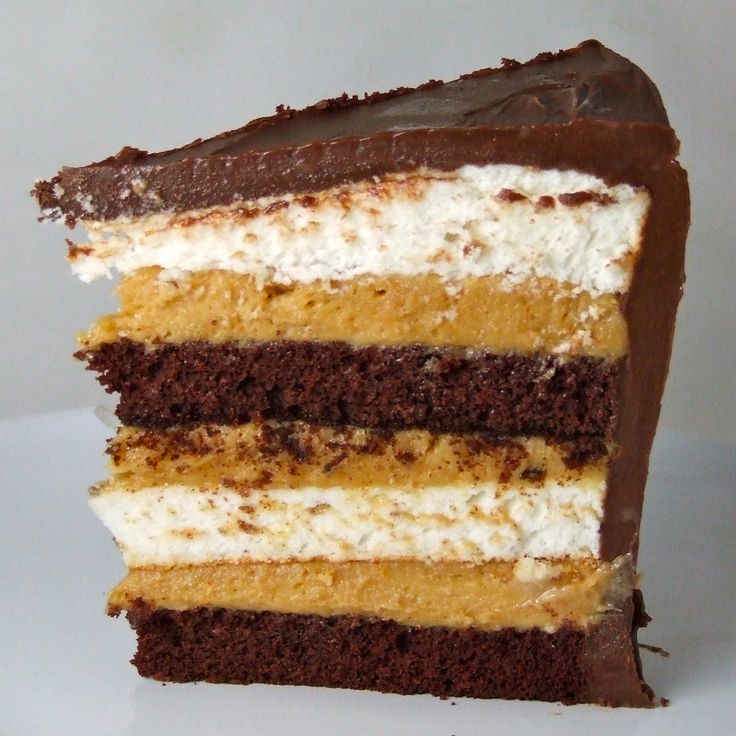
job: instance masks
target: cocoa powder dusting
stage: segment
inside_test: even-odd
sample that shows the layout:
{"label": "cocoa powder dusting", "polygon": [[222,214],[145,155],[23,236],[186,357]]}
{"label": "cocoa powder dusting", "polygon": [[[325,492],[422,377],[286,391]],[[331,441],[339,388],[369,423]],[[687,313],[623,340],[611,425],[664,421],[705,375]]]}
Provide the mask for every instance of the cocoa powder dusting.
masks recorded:
{"label": "cocoa powder dusting", "polygon": [[267,206],[264,210],[264,214],[272,214],[278,211],[289,207],[289,202],[283,200],[279,200],[274,202]]}
{"label": "cocoa powder dusting", "polygon": [[496,198],[505,202],[512,203],[522,201],[527,201],[527,197],[521,193],[511,189],[503,188],[497,193]]}
{"label": "cocoa powder dusting", "polygon": [[522,471],[520,475],[521,479],[531,482],[536,483],[542,482],[546,477],[547,472],[544,468],[533,466],[529,466]]}
{"label": "cocoa powder dusting", "polygon": [[608,205],[616,202],[610,195],[606,194],[589,191],[581,191],[572,193],[564,193],[557,196],[558,201],[565,206],[576,207],[591,202],[602,205]]}

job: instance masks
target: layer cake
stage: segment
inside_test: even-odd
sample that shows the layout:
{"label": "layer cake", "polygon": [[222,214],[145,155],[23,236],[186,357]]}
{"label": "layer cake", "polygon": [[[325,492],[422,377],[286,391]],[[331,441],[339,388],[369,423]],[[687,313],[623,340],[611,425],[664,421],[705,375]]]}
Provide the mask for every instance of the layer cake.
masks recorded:
{"label": "layer cake", "polygon": [[323,685],[395,692],[648,706],[654,697],[642,677],[635,632],[647,619],[637,587],[636,555],[644,487],[680,295],[689,206],[686,176],[675,160],[678,146],[655,86],[636,66],[592,40],[574,49],[411,89],[324,101],[300,111],[285,108],[234,131],[156,155],[128,147],[103,162],[62,171],[34,188],[44,218],[83,226],[88,240],[68,245],[72,268],[84,282],[119,272],[120,309],[81,334],[78,355],[118,399],[121,427],[109,445],[111,476],[91,490],[90,504],[115,537],[130,573],[109,595],[109,613],[125,612],[139,639],[134,663],[142,675],[164,680]]}

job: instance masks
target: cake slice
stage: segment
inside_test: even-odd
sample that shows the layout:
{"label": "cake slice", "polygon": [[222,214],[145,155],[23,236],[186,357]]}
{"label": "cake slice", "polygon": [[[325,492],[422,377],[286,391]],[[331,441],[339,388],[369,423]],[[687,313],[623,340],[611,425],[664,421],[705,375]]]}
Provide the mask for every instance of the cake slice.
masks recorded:
{"label": "cake slice", "polygon": [[83,226],[89,239],[68,246],[72,269],[85,281],[119,272],[120,311],[100,319],[80,337],[79,356],[120,399],[117,412],[123,425],[110,443],[111,476],[91,490],[90,504],[114,535],[130,572],[109,596],[109,613],[125,611],[139,638],[134,662],[141,674],[163,680],[324,685],[396,692],[648,706],[654,699],[641,674],[635,632],[647,619],[637,587],[636,554],[647,465],[670,353],[689,215],[687,178],[675,159],[679,147],[654,84],[635,65],[591,40],[570,50],[411,89],[324,101],[299,112],[286,107],[230,133],[157,155],[130,148],[91,166],[68,168],[33,189],[45,218]]}

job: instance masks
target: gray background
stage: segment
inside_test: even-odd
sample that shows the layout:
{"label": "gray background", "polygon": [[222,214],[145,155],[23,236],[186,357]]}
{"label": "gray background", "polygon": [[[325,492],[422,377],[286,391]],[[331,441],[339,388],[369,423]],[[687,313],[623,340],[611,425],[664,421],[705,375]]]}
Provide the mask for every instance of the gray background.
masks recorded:
{"label": "gray background", "polygon": [[736,440],[736,318],[735,275],[736,189],[734,185],[736,116],[735,54],[736,12],[734,0],[707,0],[699,3],[649,0],[498,2],[487,0],[454,2],[395,0],[323,2],[96,2],[5,2],[0,41],[0,102],[2,114],[0,202],[3,230],[0,299],[2,359],[0,417],[99,403],[105,394],[71,357],[74,333],[86,327],[98,314],[115,309],[111,281],[84,285],[71,276],[64,260],[64,228],[35,224],[35,208],[27,193],[35,179],[51,177],[61,165],[81,165],[106,157],[127,143],[153,151],[239,126],[250,118],[271,113],[278,102],[299,106],[342,92],[383,90],[496,65],[501,56],[524,60],[543,50],[558,50],[593,36],[640,64],[656,81],[682,143],[681,160],[690,173],[693,202],[686,295],[681,307],[674,354],[661,422],[666,426]]}

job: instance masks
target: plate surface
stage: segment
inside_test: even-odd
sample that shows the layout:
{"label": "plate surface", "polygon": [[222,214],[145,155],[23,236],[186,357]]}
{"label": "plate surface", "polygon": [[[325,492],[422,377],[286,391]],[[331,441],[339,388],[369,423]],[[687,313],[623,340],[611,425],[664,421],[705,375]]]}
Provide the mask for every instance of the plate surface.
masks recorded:
{"label": "plate surface", "polygon": [[109,619],[103,613],[107,591],[125,572],[109,534],[86,507],[86,487],[105,476],[101,454],[105,439],[113,433],[88,408],[0,421],[0,589],[3,595],[0,617],[0,732],[3,736],[94,735],[201,736],[206,733],[318,735],[465,736],[535,733],[658,734],[715,734],[731,732],[736,716],[736,447],[663,430],[654,446],[646,504],[640,559],[646,603],[654,622],[640,634],[641,641],[670,651],[669,658],[643,651],[644,671],[657,695],[672,700],[669,707],[646,711],[503,701],[441,700],[428,696],[400,696],[299,687],[196,685],[168,685],[142,680],[128,663],[136,643],[125,621]]}

